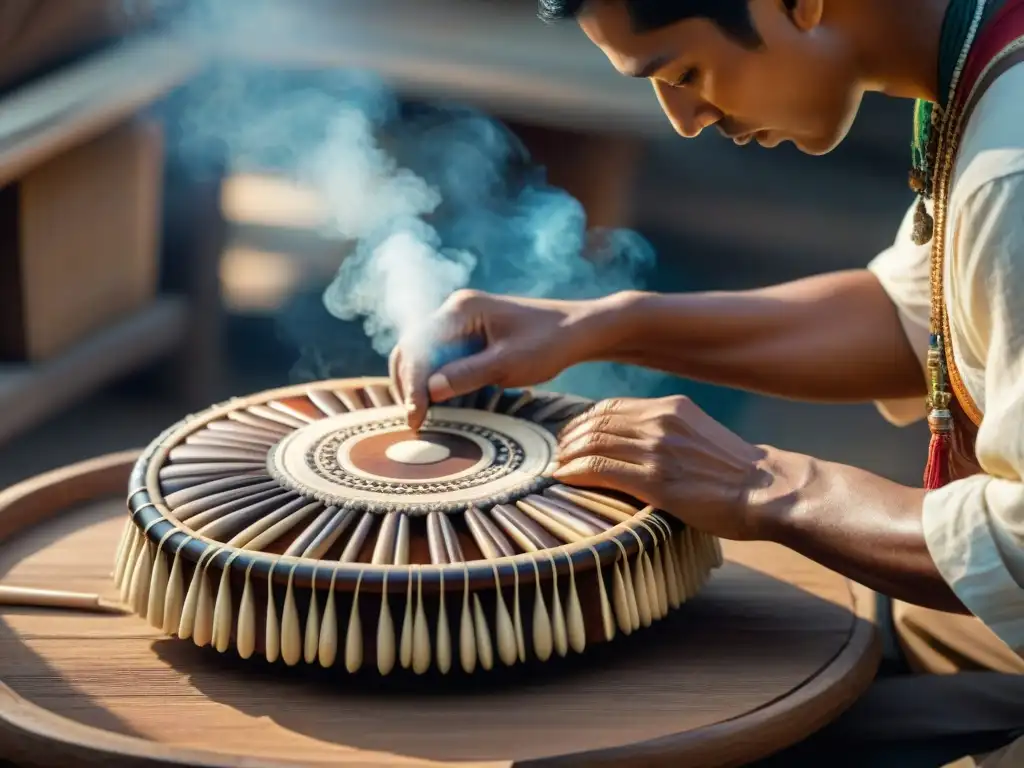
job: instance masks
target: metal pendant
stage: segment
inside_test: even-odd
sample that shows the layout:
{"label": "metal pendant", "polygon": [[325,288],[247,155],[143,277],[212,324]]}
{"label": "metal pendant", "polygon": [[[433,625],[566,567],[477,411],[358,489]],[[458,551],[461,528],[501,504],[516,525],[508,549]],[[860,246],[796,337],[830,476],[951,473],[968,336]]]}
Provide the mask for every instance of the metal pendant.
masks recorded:
{"label": "metal pendant", "polygon": [[931,241],[934,233],[934,219],[927,210],[923,198],[919,198],[915,212],[912,236],[914,243],[919,246],[925,245]]}

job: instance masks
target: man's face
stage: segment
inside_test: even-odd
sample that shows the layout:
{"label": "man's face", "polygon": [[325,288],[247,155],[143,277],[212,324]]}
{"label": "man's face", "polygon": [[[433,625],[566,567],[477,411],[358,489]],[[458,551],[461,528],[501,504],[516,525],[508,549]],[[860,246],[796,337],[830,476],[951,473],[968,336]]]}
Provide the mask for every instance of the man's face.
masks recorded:
{"label": "man's face", "polygon": [[820,23],[822,0],[799,0],[795,11],[789,11],[782,0],[749,0],[753,24],[763,41],[759,48],[747,48],[705,18],[691,18],[650,32],[634,33],[624,0],[595,0],[580,18],[580,26],[623,75],[650,77],[661,106],[678,133],[691,138],[712,125],[741,144],[754,140],[769,148],[789,139],[807,154],[823,154],[835,148],[848,133],[864,93],[855,75],[852,51],[830,30]]}

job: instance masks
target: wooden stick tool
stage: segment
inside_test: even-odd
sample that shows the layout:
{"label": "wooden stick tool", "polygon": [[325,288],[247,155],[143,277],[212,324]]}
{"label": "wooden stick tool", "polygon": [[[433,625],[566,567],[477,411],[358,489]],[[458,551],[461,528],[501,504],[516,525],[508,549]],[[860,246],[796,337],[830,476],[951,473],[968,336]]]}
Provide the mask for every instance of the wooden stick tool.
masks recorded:
{"label": "wooden stick tool", "polygon": [[128,610],[119,604],[104,599],[97,594],[33,588],[16,586],[0,585],[0,606],[19,606],[62,609],[101,613],[126,614]]}

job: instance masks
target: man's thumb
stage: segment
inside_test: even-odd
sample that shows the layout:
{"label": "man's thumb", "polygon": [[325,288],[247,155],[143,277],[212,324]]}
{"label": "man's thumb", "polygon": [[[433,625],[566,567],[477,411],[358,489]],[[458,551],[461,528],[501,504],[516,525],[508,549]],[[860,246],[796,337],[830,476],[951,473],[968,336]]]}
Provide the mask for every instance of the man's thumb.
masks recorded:
{"label": "man's thumb", "polygon": [[431,401],[441,402],[496,384],[499,377],[503,361],[500,346],[488,346],[481,352],[446,364],[432,374],[428,380],[428,388]]}

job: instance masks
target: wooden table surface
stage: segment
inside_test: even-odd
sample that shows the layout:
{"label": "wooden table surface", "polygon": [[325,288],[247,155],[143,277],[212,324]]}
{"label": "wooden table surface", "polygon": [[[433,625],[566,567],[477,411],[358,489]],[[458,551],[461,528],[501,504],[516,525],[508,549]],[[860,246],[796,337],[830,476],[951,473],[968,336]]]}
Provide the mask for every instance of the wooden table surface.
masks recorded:
{"label": "wooden table surface", "polygon": [[[447,678],[406,683],[241,660],[162,635],[138,618],[12,608],[0,613],[0,759],[31,759],[34,765],[439,765],[740,765],[799,741],[835,717],[866,688],[878,664],[874,627],[860,616],[856,592],[847,580],[773,544],[726,544],[727,563],[699,596],[661,623],[570,660],[467,681]],[[123,494],[132,453],[61,470],[0,494],[0,582],[7,584],[94,591],[115,598],[110,572],[124,516]]]}

